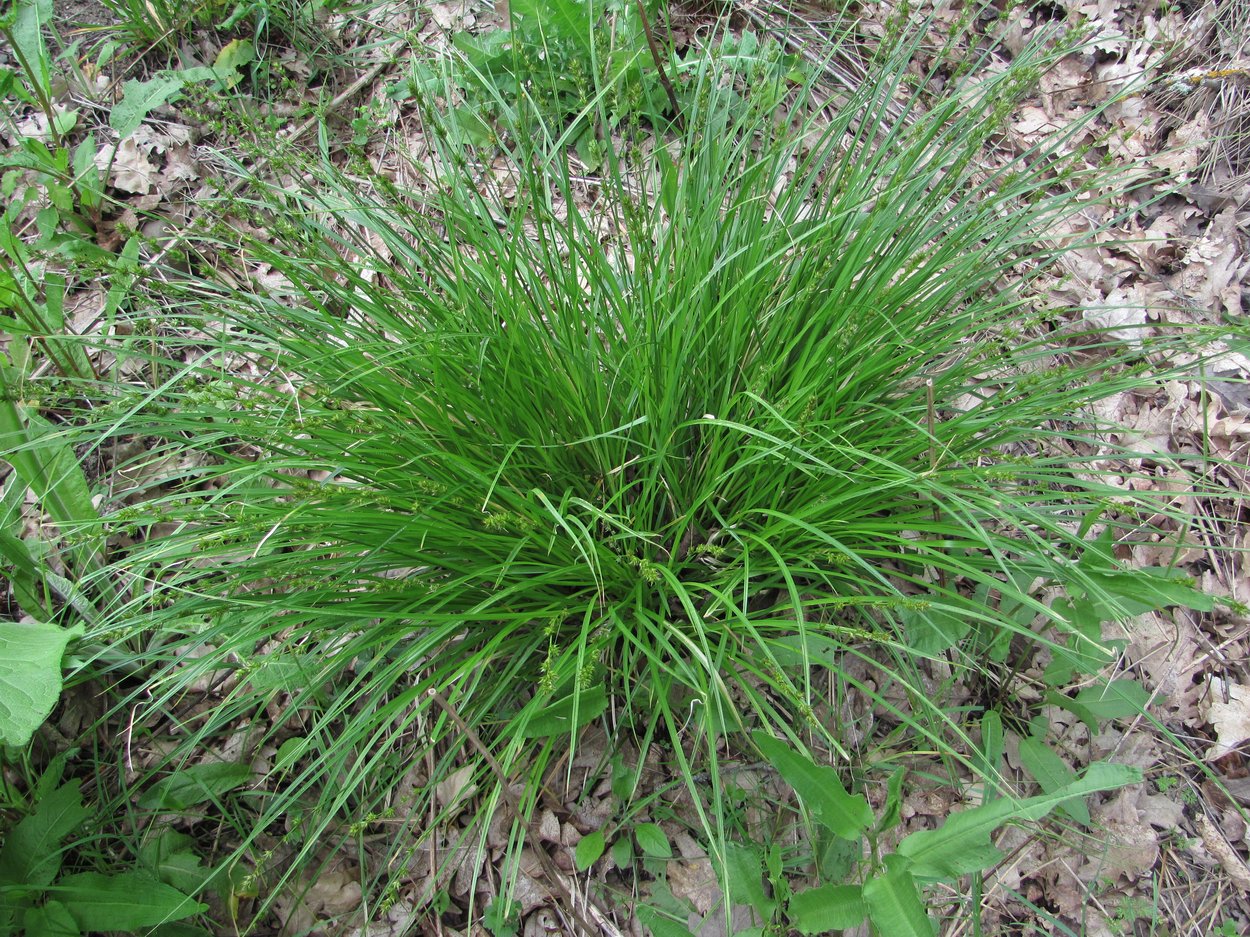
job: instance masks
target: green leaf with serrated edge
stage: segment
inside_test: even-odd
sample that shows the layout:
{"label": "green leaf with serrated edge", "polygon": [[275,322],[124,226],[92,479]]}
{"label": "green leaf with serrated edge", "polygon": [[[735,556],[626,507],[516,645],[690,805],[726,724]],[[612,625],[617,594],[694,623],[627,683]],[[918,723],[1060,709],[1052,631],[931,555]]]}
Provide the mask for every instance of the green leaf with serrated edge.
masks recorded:
{"label": "green leaf with serrated edge", "polygon": [[59,901],[49,900],[41,906],[27,909],[24,915],[24,937],[79,937],[81,931],[67,908]]}
{"label": "green leaf with serrated edge", "polygon": [[818,766],[809,758],[795,751],[787,744],[761,731],[752,732],[753,740],[762,753],[793,789],[813,816],[836,834],[846,839],[856,838],[872,824],[873,815],[865,797],[848,794],[835,769],[829,766]]}
{"label": "green leaf with serrated edge", "polygon": [[583,691],[566,696],[553,702],[538,712],[526,726],[524,735],[528,738],[538,738],[570,734],[602,714],[608,706],[608,699],[605,687],[601,684]]}
{"label": "green leaf with serrated edge", "polygon": [[84,806],[78,779],[74,779],[50,792],[38,802],[34,812],[24,818],[10,830],[0,848],[0,886],[4,883],[42,888],[52,883],[60,870],[62,859],[61,842],[91,816],[91,811]]}
{"label": "green leaf with serrated edge", "polygon": [[890,937],[933,937],[935,929],[926,911],[916,883],[906,861],[896,854],[884,856],[885,872],[870,879],[863,885],[863,898],[869,917],[879,934]]}
{"label": "green leaf with serrated edge", "polygon": [[122,98],[112,108],[109,118],[109,125],[124,139],[134,132],[151,112],[178,96],[186,83],[186,78],[177,72],[164,72],[151,79],[141,81],[133,79],[126,81],[122,87]]}
{"label": "green leaf with serrated edge", "polygon": [[251,766],[230,762],[214,762],[185,768],[159,781],[139,799],[138,804],[143,809],[165,812],[177,812],[213,799],[250,781],[252,774]]}
{"label": "green leaf with serrated edge", "polygon": [[[1075,771],[1040,738],[1030,737],[1021,740],[1018,747],[1020,761],[1025,770],[1036,780],[1044,793],[1049,793],[1062,788],[1075,780]],[[1057,809],[1065,813],[1077,822],[1087,826],[1091,823],[1088,808],[1082,799],[1075,799],[1058,805]]]}
{"label": "green leaf with serrated edge", "polygon": [[730,903],[750,906],[765,919],[770,919],[777,903],[767,893],[763,884],[763,857],[758,847],[737,843],[728,843],[725,848],[726,874],[726,887]]}
{"label": "green leaf with serrated edge", "polygon": [[821,934],[831,930],[843,930],[859,926],[863,921],[867,912],[863,897],[863,886],[829,884],[806,890],[793,895],[787,905],[787,913],[791,925],[802,934]]}
{"label": "green leaf with serrated edge", "polygon": [[90,872],[63,877],[55,886],[55,897],[67,907],[79,927],[85,931],[132,931],[186,918],[207,910],[207,906],[195,901],[177,890],[144,873],[128,872],[111,875]]}
{"label": "green leaf with serrated edge", "polygon": [[940,829],[913,832],[899,844],[897,852],[911,861],[911,873],[919,878],[944,880],[984,869],[1000,858],[1000,851],[990,843],[990,835],[1005,823],[1014,820],[1037,820],[1071,798],[1114,789],[1141,781],[1142,774],[1137,768],[1096,762],[1080,778],[1052,792],[1021,800],[1005,798],[951,815]]}
{"label": "green leaf with serrated edge", "polygon": [[667,836],[658,824],[650,823],[637,823],[634,828],[634,835],[643,854],[649,857],[667,859],[672,857],[672,850]]}
{"label": "green leaf with serrated edge", "polygon": [[604,853],[606,846],[606,839],[604,833],[600,830],[596,830],[583,837],[578,843],[574,853],[575,866],[579,871],[583,871],[593,865]]}
{"label": "green leaf with serrated edge", "polygon": [[69,641],[83,633],[83,627],[64,628],[41,622],[0,622],[0,743],[23,747],[52,711],[58,700],[62,689],[62,660]]}

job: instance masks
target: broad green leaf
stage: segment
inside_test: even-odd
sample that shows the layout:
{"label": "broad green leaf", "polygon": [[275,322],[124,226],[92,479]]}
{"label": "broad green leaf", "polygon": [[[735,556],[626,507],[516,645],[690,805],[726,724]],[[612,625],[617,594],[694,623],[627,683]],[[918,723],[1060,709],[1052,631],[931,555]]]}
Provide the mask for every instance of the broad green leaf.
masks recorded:
{"label": "broad green leaf", "polygon": [[81,931],[67,908],[59,901],[51,900],[38,907],[26,909],[24,916],[24,937],[79,937]]}
{"label": "broad green leaf", "polygon": [[168,922],[154,929],[147,937],[214,937],[213,933],[201,927],[185,922]]}
{"label": "broad green leaf", "polygon": [[526,725],[525,736],[529,738],[538,738],[570,734],[601,715],[608,707],[608,698],[605,686],[600,684],[586,690],[566,696],[553,702],[538,712]]}
{"label": "broad green leaf", "polygon": [[926,911],[915,881],[906,861],[894,854],[885,856],[886,872],[868,880],[863,887],[863,898],[868,914],[878,933],[890,937],[933,937],[935,929]]}
{"label": "broad green leaf", "polygon": [[164,72],[153,78],[143,81],[132,79],[125,82],[122,87],[122,98],[112,108],[109,118],[109,125],[124,139],[136,130],[149,113],[180,94],[186,79],[177,72]]}
{"label": "broad green leaf", "polygon": [[729,843],[725,846],[727,890],[730,904],[747,904],[765,919],[771,918],[777,902],[767,894],[763,884],[763,859],[758,847],[737,843]]}
{"label": "broad green leaf", "polygon": [[167,827],[139,848],[139,857],[144,866],[161,881],[187,894],[194,894],[206,884],[209,873],[201,864],[199,858],[194,851],[194,840],[189,836]]}
{"label": "broad green leaf", "polygon": [[87,133],[85,137],[74,150],[73,163],[74,187],[78,194],[82,207],[92,212],[100,207],[103,199],[103,188],[100,169],[96,166],[94,161],[97,151],[94,131]]}
{"label": "broad green leaf", "polygon": [[911,873],[923,879],[950,879],[988,867],[1000,858],[1000,851],[989,842],[991,834],[1005,823],[1014,820],[1037,820],[1069,799],[1121,787],[1141,780],[1141,771],[1135,768],[1105,763],[1097,763],[1090,766],[1081,778],[1052,792],[1021,800],[1005,798],[954,814],[939,829],[918,831],[907,836],[898,846],[897,853],[911,860]]}
{"label": "broad green leaf", "polygon": [[654,823],[637,823],[634,828],[634,835],[643,854],[649,857],[667,859],[672,857],[672,850],[668,838],[660,826]]}
{"label": "broad green leaf", "polygon": [[48,603],[40,582],[40,567],[36,562],[29,543],[0,528],[0,557],[9,568],[0,571],[11,583],[14,597],[24,612],[35,618],[51,618],[54,610]]}
{"label": "broad green leaf", "polygon": [[198,804],[216,799],[222,794],[247,783],[252,778],[252,771],[249,765],[227,762],[214,762],[184,768],[158,782],[138,800],[140,808],[162,812],[179,812]]}
{"label": "broad green leaf", "polygon": [[111,875],[90,872],[66,876],[58,881],[52,894],[66,906],[80,928],[85,931],[134,931],[189,917],[207,910],[206,906],[144,873],[128,872]]}
{"label": "broad green leaf", "polygon": [[585,836],[578,842],[574,855],[574,862],[577,869],[583,871],[593,865],[604,853],[606,846],[606,839],[602,830],[595,830]]}
{"label": "broad green leaf", "polygon": [[53,0],[28,0],[14,4],[16,15],[11,28],[10,36],[15,52],[19,53],[19,63],[22,67],[22,74],[37,85],[46,96],[51,94],[50,58],[43,36],[43,29],[51,23],[54,9]]}
{"label": "broad green leaf", "polygon": [[1051,686],[1060,686],[1066,684],[1075,672],[1094,673],[1111,661],[1113,643],[1102,639],[1102,624],[1104,617],[1097,606],[1087,598],[1075,598],[1070,601],[1061,599],[1054,602],[1051,608],[1066,619],[1070,624],[1072,631],[1068,638],[1068,647],[1054,648],[1052,660],[1047,666],[1042,678]]}
{"label": "broad green leaf", "polygon": [[890,777],[887,783],[887,793],[885,802],[878,820],[876,829],[878,833],[891,829],[901,821],[901,808],[903,799],[902,786],[907,772],[905,767],[899,766]]}
{"label": "broad green leaf", "polygon": [[[1040,738],[1030,737],[1021,740],[1018,747],[1021,764],[1038,783],[1044,793],[1049,793],[1062,788],[1075,780],[1075,772],[1057,753]],[[1058,805],[1058,809],[1070,816],[1073,820],[1086,826],[1090,824],[1089,809],[1081,799],[1075,799]]]}
{"label": "broad green leaf", "polygon": [[61,841],[91,816],[91,812],[83,805],[79,779],[74,779],[52,791],[37,804],[34,812],[21,820],[9,832],[0,848],[0,885],[7,883],[43,888],[54,881],[61,867],[62,857]]}
{"label": "broad green leaf", "polygon": [[1201,611],[1209,611],[1214,608],[1215,598],[1194,587],[1194,580],[1164,567],[1140,567],[1131,571],[1087,574],[1091,583],[1112,596],[1120,607],[1118,618],[1125,614],[1136,615],[1155,610],[1176,606],[1181,606]]}
{"label": "broad green leaf", "polygon": [[75,109],[56,113],[51,122],[51,128],[56,135],[63,136],[71,131],[77,125],[78,119],[78,113]]}
{"label": "broad green leaf", "polygon": [[751,736],[764,755],[795,791],[813,816],[837,835],[847,839],[854,839],[870,826],[873,819],[871,808],[863,796],[848,794],[835,769],[829,766],[818,766],[809,758],[795,751],[787,744],[762,731],[756,731]]}
{"label": "broad green leaf", "polygon": [[1122,678],[1105,684],[1088,687],[1079,692],[1074,699],[1053,691],[1045,694],[1045,701],[1073,712],[1095,733],[1100,724],[1113,719],[1134,717],[1142,713],[1149,700],[1149,693],[1132,678]]}
{"label": "broad green leaf", "polygon": [[839,643],[821,635],[810,633],[787,635],[768,640],[767,645],[774,655],[779,665],[783,667],[810,666],[814,663],[828,666],[844,652],[844,647]]}
{"label": "broad green leaf", "polygon": [[1151,695],[1133,678],[1123,678],[1112,681],[1104,686],[1091,686],[1079,692],[1074,701],[1100,720],[1134,717],[1142,713]]}
{"label": "broad green leaf", "polygon": [[833,930],[843,930],[859,926],[864,920],[866,913],[862,886],[830,884],[806,890],[793,895],[787,906],[787,912],[791,925],[803,934],[821,934]]}
{"label": "broad green leaf", "polygon": [[223,46],[214,60],[213,68],[223,89],[229,90],[239,83],[243,77],[239,70],[255,60],[255,49],[252,40],[236,39]]}
{"label": "broad green leaf", "polygon": [[41,622],[0,622],[0,743],[16,746],[24,746],[55,707],[62,689],[62,659],[68,642],[84,632],[81,624],[69,629]]}
{"label": "broad green leaf", "polygon": [[639,920],[654,937],[694,937],[689,929],[684,925],[655,908],[647,905],[640,905],[636,911]]}
{"label": "broad green leaf", "polygon": [[1002,719],[997,710],[987,710],[981,719],[981,743],[979,752],[982,762],[980,769],[986,783],[985,800],[992,799],[998,786],[997,781],[1000,766],[1002,762],[1004,741]]}
{"label": "broad green leaf", "polygon": [[634,856],[632,839],[628,836],[622,836],[614,841],[610,849],[612,860],[618,868],[628,868],[633,862]]}
{"label": "broad green leaf", "polygon": [[924,655],[938,654],[960,643],[970,630],[972,618],[958,609],[934,606],[924,610],[904,610],[900,616],[907,633],[908,644],[918,653]]}

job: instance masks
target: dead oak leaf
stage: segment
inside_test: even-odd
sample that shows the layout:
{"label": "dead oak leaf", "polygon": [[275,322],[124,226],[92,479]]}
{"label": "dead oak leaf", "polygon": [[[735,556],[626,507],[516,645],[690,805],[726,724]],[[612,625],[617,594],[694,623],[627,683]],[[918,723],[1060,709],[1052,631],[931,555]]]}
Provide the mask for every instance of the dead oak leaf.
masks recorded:
{"label": "dead oak leaf", "polygon": [[1207,752],[1206,761],[1213,761],[1233,752],[1244,742],[1250,738],[1250,686],[1238,683],[1229,683],[1217,676],[1212,676],[1208,683],[1209,695],[1204,720],[1217,731],[1217,740]]}
{"label": "dead oak leaf", "polygon": [[110,184],[116,189],[134,194],[147,194],[156,182],[159,174],[158,167],[152,162],[147,153],[130,137],[113,147],[107,147],[97,152],[95,160],[97,167],[110,173]]}
{"label": "dead oak leaf", "polygon": [[1107,879],[1114,882],[1121,878],[1132,881],[1149,872],[1159,857],[1158,836],[1151,824],[1143,818],[1139,803],[1144,791],[1144,785],[1135,785],[1124,789],[1112,800],[1095,808],[1093,812],[1095,828],[1099,830],[1100,848],[1090,852],[1088,861],[1078,872],[1079,879],[1089,882],[1099,879]]}

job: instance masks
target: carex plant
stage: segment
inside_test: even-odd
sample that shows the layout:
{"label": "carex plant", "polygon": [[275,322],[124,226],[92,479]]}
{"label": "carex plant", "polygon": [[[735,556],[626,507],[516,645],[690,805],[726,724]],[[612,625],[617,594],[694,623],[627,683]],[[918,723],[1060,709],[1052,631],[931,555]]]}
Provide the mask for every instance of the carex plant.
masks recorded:
{"label": "carex plant", "polygon": [[[727,836],[717,762],[762,729],[798,748],[854,758],[820,674],[856,657],[878,675],[841,684],[896,713],[920,747],[965,758],[965,729],[930,697],[926,656],[938,653],[959,672],[978,673],[991,646],[1018,656],[1053,648],[1101,662],[1096,645],[1034,591],[1043,583],[1098,595],[1101,586],[1074,562],[1089,531],[1166,515],[1166,505],[1101,480],[1112,443],[1096,435],[1090,404],[1166,369],[1171,345],[1144,337],[1130,347],[1090,330],[1049,338],[1027,296],[1067,251],[1044,235],[1079,212],[1106,225],[1132,178],[1110,170],[1090,178],[1065,137],[982,164],[983,146],[1060,50],[1039,43],[1000,68],[976,67],[928,107],[887,119],[887,104],[903,100],[910,39],[881,53],[865,83],[828,109],[797,85],[783,106],[755,107],[731,57],[703,61],[681,118],[648,160],[626,164],[605,132],[603,172],[579,176],[564,148],[506,135],[494,152],[473,151],[434,98],[425,102],[425,150],[386,178],[359,162],[308,155],[279,179],[250,178],[253,199],[232,206],[250,237],[230,277],[169,273],[179,304],[162,317],[168,380],[130,391],[109,431],[144,438],[154,497],[120,516],[135,544],[123,561],[137,598],[113,621],[116,636],[157,668],[134,698],[137,726],[207,685],[215,696],[180,733],[172,764],[220,757],[221,738],[233,735],[268,774],[236,808],[240,868],[271,884],[385,813],[387,849],[393,875],[467,808],[480,819],[508,806],[487,748],[529,812],[544,787],[563,790],[568,751],[591,722],[658,748],[677,766],[714,859]],[[474,798],[436,800],[435,784],[466,764],[473,766]],[[220,267],[231,245],[205,238],[200,248]],[[472,843],[486,834],[459,818]],[[239,288],[263,269],[263,287]]]}

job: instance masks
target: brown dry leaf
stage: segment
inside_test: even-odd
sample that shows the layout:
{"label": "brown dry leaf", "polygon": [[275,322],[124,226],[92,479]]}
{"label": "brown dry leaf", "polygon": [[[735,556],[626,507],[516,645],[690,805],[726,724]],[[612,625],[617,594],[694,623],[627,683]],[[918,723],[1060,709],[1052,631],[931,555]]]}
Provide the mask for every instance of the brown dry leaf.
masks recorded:
{"label": "brown dry leaf", "polygon": [[1176,175],[1190,172],[1198,167],[1200,160],[1200,152],[1204,145],[1209,145],[1211,135],[1210,118],[1206,113],[1200,113],[1197,117],[1172,131],[1165,146],[1146,160],[1152,165]]}
{"label": "brown dry leaf", "polygon": [[1026,106],[1021,109],[1019,115],[1011,124],[1011,129],[1024,143],[1031,144],[1061,129],[1061,125],[1053,119],[1042,107],[1032,106]]}
{"label": "brown dry leaf", "polygon": [[[1088,86],[1093,77],[1092,59],[1084,55],[1070,55],[1062,60],[1052,69],[1048,69],[1041,78],[1039,86],[1043,93],[1042,104],[1052,116],[1059,116],[1062,110],[1073,104],[1085,101],[1088,94]],[[1087,131],[1079,137],[1065,142],[1069,146],[1079,146],[1091,135]],[[1074,116],[1069,114],[1068,121]]]}
{"label": "brown dry leaf", "polygon": [[1250,892],[1250,870],[1244,860],[1240,857],[1206,815],[1202,815],[1197,818],[1197,828],[1207,852],[1216,859],[1235,884],[1244,891]]}
{"label": "brown dry leaf", "polygon": [[552,896],[550,890],[542,885],[538,877],[543,875],[542,867],[534,853],[528,847],[522,850],[520,861],[522,868],[517,873],[515,882],[510,883],[508,894],[509,898],[520,905],[521,916],[527,915],[548,902]]}
{"label": "brown dry leaf", "polygon": [[1206,753],[1206,761],[1213,761],[1231,753],[1250,737],[1250,686],[1238,683],[1228,683],[1218,676],[1211,676],[1208,682],[1207,703],[1203,719],[1217,731],[1217,740]]}
{"label": "brown dry leaf", "polygon": [[678,898],[687,902],[701,915],[706,915],[715,907],[721,903],[722,895],[714,870],[709,860],[705,858],[697,860],[671,860],[666,865],[667,880],[674,895]]}
{"label": "brown dry leaf", "polygon": [[328,933],[333,920],[358,908],[362,900],[362,892],[357,873],[344,869],[326,871],[305,891],[296,890],[293,894],[281,897],[275,901],[275,912],[283,922],[281,935]]}
{"label": "brown dry leaf", "polygon": [[548,809],[542,811],[538,826],[539,837],[541,841],[552,843],[560,843],[561,834],[559,821],[553,812]]}
{"label": "brown dry leaf", "polygon": [[1088,304],[1082,314],[1085,320],[1097,328],[1106,330],[1106,336],[1134,346],[1150,333],[1145,327],[1148,312],[1144,289],[1139,283],[1128,286],[1117,286],[1106,295],[1105,299]]}
{"label": "brown dry leaf", "polygon": [[[384,921],[371,923],[363,927],[358,927],[348,932],[347,937],[404,937],[417,933],[416,924],[420,919],[428,914],[428,909],[411,902],[396,902],[387,910]],[[450,930],[444,929],[444,934],[452,934]]]}
{"label": "brown dry leaf", "polygon": [[95,163],[99,169],[110,171],[110,184],[122,191],[134,194],[147,194],[158,179],[159,172],[158,167],[149,159],[148,152],[137,144],[134,139],[129,137],[116,146],[103,148],[96,154]]}
{"label": "brown dry leaf", "polygon": [[1091,812],[1095,829],[1099,831],[1100,848],[1094,847],[1087,862],[1078,873],[1082,881],[1091,882],[1101,878],[1115,882],[1122,877],[1132,881],[1149,872],[1157,860],[1159,853],[1158,837],[1151,825],[1143,820],[1138,804],[1144,792],[1144,785],[1139,784],[1124,789],[1111,801],[1095,807]]}
{"label": "brown dry leaf", "polygon": [[465,765],[449,775],[436,785],[435,794],[437,803],[447,811],[454,812],[453,808],[458,806],[476,792],[476,786],[472,781],[473,769],[471,765]]}
{"label": "brown dry leaf", "polygon": [[450,2],[437,2],[429,4],[428,8],[432,21],[440,28],[444,30],[458,30],[474,25],[477,18],[468,10],[469,5],[463,0],[450,0]]}
{"label": "brown dry leaf", "polygon": [[1192,684],[1192,679],[1201,667],[1202,661],[1193,623],[1182,614],[1170,621],[1158,613],[1149,613],[1135,619],[1128,631],[1130,636],[1128,652],[1135,665],[1144,670],[1149,678],[1147,682],[1157,692],[1157,700],[1164,703],[1166,710],[1179,712],[1185,706],[1187,693]]}
{"label": "brown dry leaf", "polygon": [[161,174],[160,189],[166,191],[175,188],[181,183],[194,183],[199,181],[200,175],[198,164],[192,154],[192,147],[188,144],[182,144],[169,148],[165,155],[165,166]]}
{"label": "brown dry leaf", "polygon": [[1250,273],[1250,266],[1241,248],[1236,212],[1230,208],[1216,216],[1201,238],[1192,244],[1182,257],[1183,270],[1170,278],[1172,288],[1190,301],[1214,312],[1225,312],[1236,317],[1241,315],[1242,280]]}

